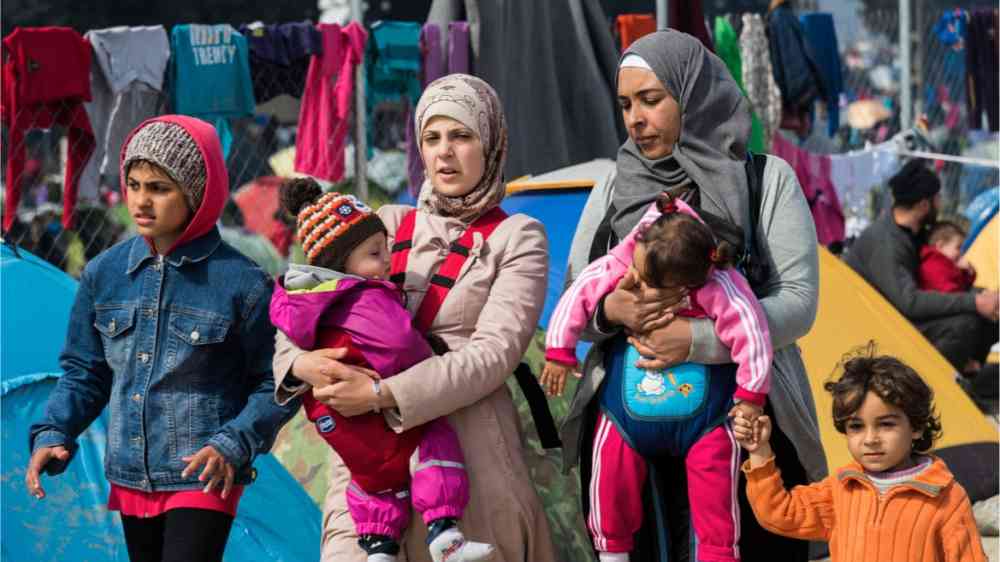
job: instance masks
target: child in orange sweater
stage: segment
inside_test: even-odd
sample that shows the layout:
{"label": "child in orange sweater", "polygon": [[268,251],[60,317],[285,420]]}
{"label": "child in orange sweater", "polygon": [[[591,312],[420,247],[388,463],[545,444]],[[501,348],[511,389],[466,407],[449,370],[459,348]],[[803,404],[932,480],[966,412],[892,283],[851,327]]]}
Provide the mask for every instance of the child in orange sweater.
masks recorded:
{"label": "child in orange sweater", "polygon": [[772,422],[763,415],[755,423],[739,416],[733,419],[734,436],[750,454],[742,469],[747,475],[747,495],[759,524],[775,533],[795,538],[830,542],[831,562],[930,562],[987,561],[968,496],[940,458],[927,454],[942,429],[933,409],[933,392],[913,369],[891,356],[875,356],[873,344],[867,351],[845,362],[841,379],[824,385],[833,396],[834,427],[846,436],[849,450],[855,461],[818,483],[785,490],[769,441]]}

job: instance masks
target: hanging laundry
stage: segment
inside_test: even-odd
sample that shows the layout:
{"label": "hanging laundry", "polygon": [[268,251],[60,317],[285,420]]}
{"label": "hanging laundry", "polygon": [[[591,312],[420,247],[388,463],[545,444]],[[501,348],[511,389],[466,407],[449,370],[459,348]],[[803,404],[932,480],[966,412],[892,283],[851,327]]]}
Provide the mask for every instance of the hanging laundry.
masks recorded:
{"label": "hanging laundry", "polygon": [[229,24],[209,25],[185,24],[173,27],[171,34],[171,44],[173,56],[170,63],[170,87],[171,105],[175,113],[194,116],[212,123],[217,129],[225,156],[228,157],[232,142],[232,133],[227,119],[254,115],[255,102],[249,66],[247,39]]}
{"label": "hanging laundry", "polygon": [[361,63],[367,38],[367,34],[362,26],[355,21],[343,28],[335,24],[317,24],[322,40],[322,55],[315,55],[311,59],[301,104],[295,155],[295,171],[333,182],[342,179],[345,167],[344,154],[354,91],[355,68]]}
{"label": "hanging laundry", "polygon": [[[742,77],[742,62],[739,47],[739,41],[735,31],[727,17],[717,16],[715,20],[714,39],[718,56],[723,60],[742,92],[746,95]],[[766,153],[766,147],[764,143],[762,125],[755,111],[751,108],[751,133],[748,145],[750,151],[756,153]]]}
{"label": "hanging laundry", "polygon": [[287,94],[296,98],[302,97],[311,55],[322,55],[322,37],[314,24],[306,22],[264,25],[259,23],[240,26],[239,31],[248,41],[250,70],[254,96],[257,103],[263,103],[281,94]]}
{"label": "hanging laundry", "polygon": [[815,222],[818,242],[824,246],[843,242],[845,238],[845,219],[839,198],[831,179],[831,156],[811,153],[804,150],[794,144],[778,132],[772,142],[772,153],[788,162],[794,170],[805,195]]}
{"label": "hanging laundry", "polygon": [[652,14],[622,14],[617,16],[616,21],[616,30],[620,40],[621,50],[623,52],[634,42],[640,38],[656,31],[656,17]]}
{"label": "hanging laundry", "polygon": [[1000,131],[1000,115],[997,110],[1000,105],[1000,89],[997,69],[1000,65],[998,54],[998,11],[994,9],[980,9],[971,13],[968,28],[968,37],[966,55],[969,85],[967,92],[969,112],[969,127],[975,129],[983,129],[982,119],[985,112],[989,131]]}
{"label": "hanging laundry", "polygon": [[461,73],[472,74],[472,69],[470,63],[471,44],[470,33],[470,23],[463,21],[454,21],[449,23],[448,62],[448,74]]}
{"label": "hanging laundry", "polygon": [[830,176],[847,220],[845,234],[849,237],[855,237],[867,226],[871,218],[877,215],[881,209],[871,207],[871,194],[873,189],[884,184],[900,170],[899,157],[893,142],[889,142],[844,154],[831,154]]}
{"label": "hanging laundry", "polygon": [[95,146],[94,134],[82,102],[91,101],[90,76],[91,46],[80,34],[68,27],[40,27],[36,28],[17,28],[2,41],[4,55],[2,89],[0,93],[0,120],[8,129],[5,203],[3,209],[3,229],[8,231],[14,222],[19,201],[26,162],[25,135],[29,129],[63,126],[67,129],[68,160],[65,168],[62,223],[65,228],[72,228],[80,175]]}
{"label": "hanging laundry", "polygon": [[827,113],[828,127],[827,131],[829,136],[834,136],[839,128],[839,103],[840,95],[843,91],[843,82],[837,37],[832,14],[826,13],[810,13],[799,16],[803,31],[816,61],[817,67],[822,77],[824,89],[824,97]]}
{"label": "hanging laundry", "polygon": [[699,39],[709,51],[714,53],[715,49],[703,10],[702,1],[670,1],[668,8],[668,21],[669,27],[689,34]]}
{"label": "hanging laundry", "polygon": [[[447,57],[442,46],[442,37],[440,25],[436,23],[426,23],[421,30],[419,43],[422,59],[420,83],[422,87],[447,74],[460,73],[469,74],[470,47],[469,26],[467,22],[453,21],[448,24],[449,35],[447,43]],[[406,158],[408,187],[411,195],[417,195],[424,179],[424,166],[419,153],[418,144],[411,120],[406,121],[407,132],[406,136],[407,148]]]}
{"label": "hanging laundry", "polygon": [[742,16],[743,23],[739,41],[742,66],[742,75],[745,91],[755,114],[760,116],[764,146],[769,146],[770,141],[780,124],[782,109],[781,93],[774,78],[771,63],[768,40],[766,36],[764,21],[760,15],[747,13]]}
{"label": "hanging laundry", "polygon": [[806,41],[802,28],[789,3],[785,0],[772,1],[772,6],[767,15],[767,34],[773,74],[782,96],[782,120],[781,127],[794,130],[802,137],[807,136],[810,125],[808,116],[815,98],[826,98],[824,84],[810,46]]}
{"label": "hanging laundry", "polygon": [[[419,43],[421,25],[413,22],[387,21],[378,21],[371,28],[372,41],[367,45],[365,58],[366,76],[366,101],[368,116],[368,143],[369,153],[375,147],[374,128],[372,126],[376,107],[382,102],[403,102],[407,108],[414,108],[422,90],[419,77],[421,65],[421,55]],[[407,144],[412,133],[412,126],[406,126]],[[409,124],[409,113],[407,109],[406,118]]]}
{"label": "hanging laundry", "polygon": [[924,105],[929,122],[935,125],[943,121],[947,129],[953,130],[959,127],[961,119],[961,106],[965,104],[966,96],[966,40],[968,13],[961,9],[954,9],[944,13],[929,33],[930,52],[939,53],[939,64],[925,72],[924,81]]}
{"label": "hanging laundry", "polygon": [[99,200],[99,189],[104,181],[111,189],[117,189],[117,182],[104,178],[117,178],[120,149],[128,134],[141,122],[159,113],[164,77],[170,55],[169,41],[163,25],[138,27],[119,27],[89,31],[85,36],[93,48],[90,76],[92,101],[84,105],[96,138],[95,149],[81,176],[78,196],[79,200],[93,202]]}

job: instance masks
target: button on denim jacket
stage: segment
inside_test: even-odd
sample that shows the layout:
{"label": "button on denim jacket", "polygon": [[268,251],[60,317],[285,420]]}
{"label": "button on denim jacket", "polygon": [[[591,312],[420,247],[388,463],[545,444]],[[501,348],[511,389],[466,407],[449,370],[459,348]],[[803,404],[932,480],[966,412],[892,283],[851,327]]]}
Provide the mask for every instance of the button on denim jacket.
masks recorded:
{"label": "button on denim jacket", "polygon": [[[31,427],[30,448],[62,444],[73,454],[77,438],[108,405],[110,411],[105,469],[110,482],[145,491],[167,491],[199,488],[198,473],[182,479],[183,458],[210,444],[237,468],[237,484],[251,482],[254,456],[269,450],[280,426],[296,411],[297,403],[280,406],[273,400],[274,386],[271,369],[275,331],[267,314],[273,281],[258,267],[222,240],[216,228],[161,258],[153,254],[143,237],[135,237],[111,248],[88,263],[81,278],[60,363],[64,373],[50,396],[43,419]],[[51,475],[61,473],[66,465],[52,460],[46,468]]]}

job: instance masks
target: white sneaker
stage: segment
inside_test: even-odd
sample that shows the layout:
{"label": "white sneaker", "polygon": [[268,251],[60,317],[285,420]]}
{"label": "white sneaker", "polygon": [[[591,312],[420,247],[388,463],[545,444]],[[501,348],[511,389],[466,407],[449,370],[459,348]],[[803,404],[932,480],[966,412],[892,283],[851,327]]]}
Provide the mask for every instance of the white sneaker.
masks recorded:
{"label": "white sneaker", "polygon": [[383,553],[378,553],[367,556],[367,562],[397,562],[398,559],[397,556]]}
{"label": "white sneaker", "polygon": [[605,552],[601,551],[603,552],[599,552],[599,562],[629,562],[630,558],[629,553],[619,553]]}
{"label": "white sneaker", "polygon": [[477,562],[491,559],[495,548],[490,544],[468,541],[457,527],[453,527],[444,531],[435,538],[428,547],[434,562]]}

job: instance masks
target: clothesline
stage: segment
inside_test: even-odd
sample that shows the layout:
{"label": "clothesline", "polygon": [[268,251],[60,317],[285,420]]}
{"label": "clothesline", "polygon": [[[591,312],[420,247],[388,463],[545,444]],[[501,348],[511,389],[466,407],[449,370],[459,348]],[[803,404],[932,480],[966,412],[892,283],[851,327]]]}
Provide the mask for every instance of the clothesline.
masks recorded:
{"label": "clothesline", "polygon": [[898,149],[894,152],[901,156],[905,156],[947,161],[965,164],[1000,168],[1000,160],[993,160],[958,156],[936,153],[920,151],[911,151]]}

